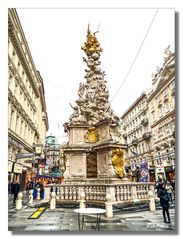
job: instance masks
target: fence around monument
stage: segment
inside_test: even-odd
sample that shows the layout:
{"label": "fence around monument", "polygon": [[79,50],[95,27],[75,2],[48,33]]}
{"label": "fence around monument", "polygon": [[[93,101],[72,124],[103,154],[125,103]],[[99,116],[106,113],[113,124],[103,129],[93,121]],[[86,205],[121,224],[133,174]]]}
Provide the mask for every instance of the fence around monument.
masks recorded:
{"label": "fence around monument", "polygon": [[[91,184],[83,185],[74,184],[68,185],[60,185],[56,184],[52,186],[52,190],[56,193],[57,200],[61,202],[78,202],[81,198],[81,193],[84,192],[85,196],[86,203],[97,203],[104,204],[106,201],[106,195],[111,195],[111,201],[115,204],[126,204],[126,203],[147,201],[149,198],[149,194],[148,196],[149,191],[152,191],[153,195],[155,196],[154,182],[139,182],[135,183],[131,182],[129,183],[117,184],[113,185],[109,184],[104,185],[94,184],[96,185]],[[45,185],[45,195],[44,199],[46,200],[50,199],[50,194],[51,186],[47,185],[46,187]]]}

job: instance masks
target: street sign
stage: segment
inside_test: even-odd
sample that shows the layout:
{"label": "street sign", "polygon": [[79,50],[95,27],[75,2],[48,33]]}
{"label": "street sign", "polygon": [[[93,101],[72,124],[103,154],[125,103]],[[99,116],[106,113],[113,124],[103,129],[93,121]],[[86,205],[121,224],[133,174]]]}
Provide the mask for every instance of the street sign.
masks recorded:
{"label": "street sign", "polygon": [[35,153],[19,153],[16,155],[16,159],[26,158],[30,158],[35,156]]}

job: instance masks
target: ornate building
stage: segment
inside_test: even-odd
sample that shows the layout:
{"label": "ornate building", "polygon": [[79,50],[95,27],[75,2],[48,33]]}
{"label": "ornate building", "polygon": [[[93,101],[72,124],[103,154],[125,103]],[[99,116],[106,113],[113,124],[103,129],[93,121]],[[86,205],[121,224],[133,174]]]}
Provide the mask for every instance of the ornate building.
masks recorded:
{"label": "ornate building", "polygon": [[158,68],[152,82],[152,90],[147,100],[149,107],[149,112],[152,132],[153,140],[153,156],[155,168],[156,178],[160,177],[168,180],[174,178],[175,152],[175,54],[170,52],[169,47],[165,51],[164,63],[162,68]]}
{"label": "ornate building", "polygon": [[45,174],[48,174],[56,176],[62,176],[61,167],[61,156],[60,158],[61,150],[61,144],[59,144],[57,139],[55,136],[51,135],[50,135],[46,137],[45,148],[46,165],[45,166]]}
{"label": "ornate building", "polygon": [[141,95],[129,108],[122,116],[122,133],[127,145],[127,153],[126,170],[131,174],[132,180],[139,180],[139,165],[142,159],[147,160],[148,166],[149,180],[152,181],[156,180],[160,177],[164,179],[169,180],[174,177],[175,153],[175,55],[170,52],[169,47],[165,51],[164,63],[162,67],[157,69],[157,73],[153,77],[151,89]]}
{"label": "ornate building", "polygon": [[8,70],[9,74],[8,93],[8,108],[9,114],[8,137],[9,143],[8,147],[9,153],[8,169],[9,173],[9,182],[17,178],[21,179],[22,185],[23,187],[26,179],[30,178],[34,171],[32,167],[32,163],[26,163],[26,158],[17,159],[17,153],[32,153],[35,151],[34,144],[44,144],[46,131],[48,130],[48,120],[45,99],[43,81],[40,74],[36,69],[20,22],[17,13],[15,9],[9,9],[8,16]]}
{"label": "ornate building", "polygon": [[[151,129],[149,119],[149,114],[147,100],[147,91],[146,93],[144,92],[129,108],[121,117],[122,123],[122,127],[123,137],[125,141],[128,146],[127,151],[126,166],[126,170],[128,175],[132,180],[133,181],[139,181],[140,176],[139,173],[139,167],[142,160],[142,159],[146,159],[147,162],[148,160],[149,165],[151,165],[152,153],[152,146]],[[151,175],[152,178],[155,175]]]}

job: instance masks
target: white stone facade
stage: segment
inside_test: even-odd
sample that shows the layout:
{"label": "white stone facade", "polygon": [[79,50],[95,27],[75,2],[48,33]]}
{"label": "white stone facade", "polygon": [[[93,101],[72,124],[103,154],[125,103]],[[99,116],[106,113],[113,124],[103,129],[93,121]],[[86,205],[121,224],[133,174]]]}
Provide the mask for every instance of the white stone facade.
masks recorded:
{"label": "white stone facade", "polygon": [[[9,162],[15,162],[17,153],[31,153],[34,151],[33,144],[44,144],[46,131],[48,130],[48,120],[44,92],[44,85],[40,74],[35,67],[27,42],[16,11],[15,9],[9,9],[8,16],[8,70],[9,74],[8,89],[8,126],[9,148]],[[21,163],[17,162],[23,165],[24,171],[27,167],[32,169],[32,164]]]}

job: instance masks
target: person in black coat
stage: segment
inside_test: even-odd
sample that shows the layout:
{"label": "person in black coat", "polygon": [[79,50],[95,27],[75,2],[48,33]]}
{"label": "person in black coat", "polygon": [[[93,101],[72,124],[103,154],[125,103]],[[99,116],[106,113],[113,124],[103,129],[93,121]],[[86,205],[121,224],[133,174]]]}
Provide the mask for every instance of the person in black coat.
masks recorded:
{"label": "person in black coat", "polygon": [[[162,182],[163,183],[159,184],[159,188],[157,192],[158,194],[159,199],[160,197],[160,203],[162,207],[163,216],[165,224],[166,223],[171,223],[170,219],[169,208],[169,196],[165,187],[165,184]],[[166,218],[167,215],[167,220]]]}
{"label": "person in black coat", "polygon": [[18,179],[12,186],[12,192],[14,196],[13,199],[13,203],[15,203],[19,192],[20,190],[20,182],[19,184]]}

